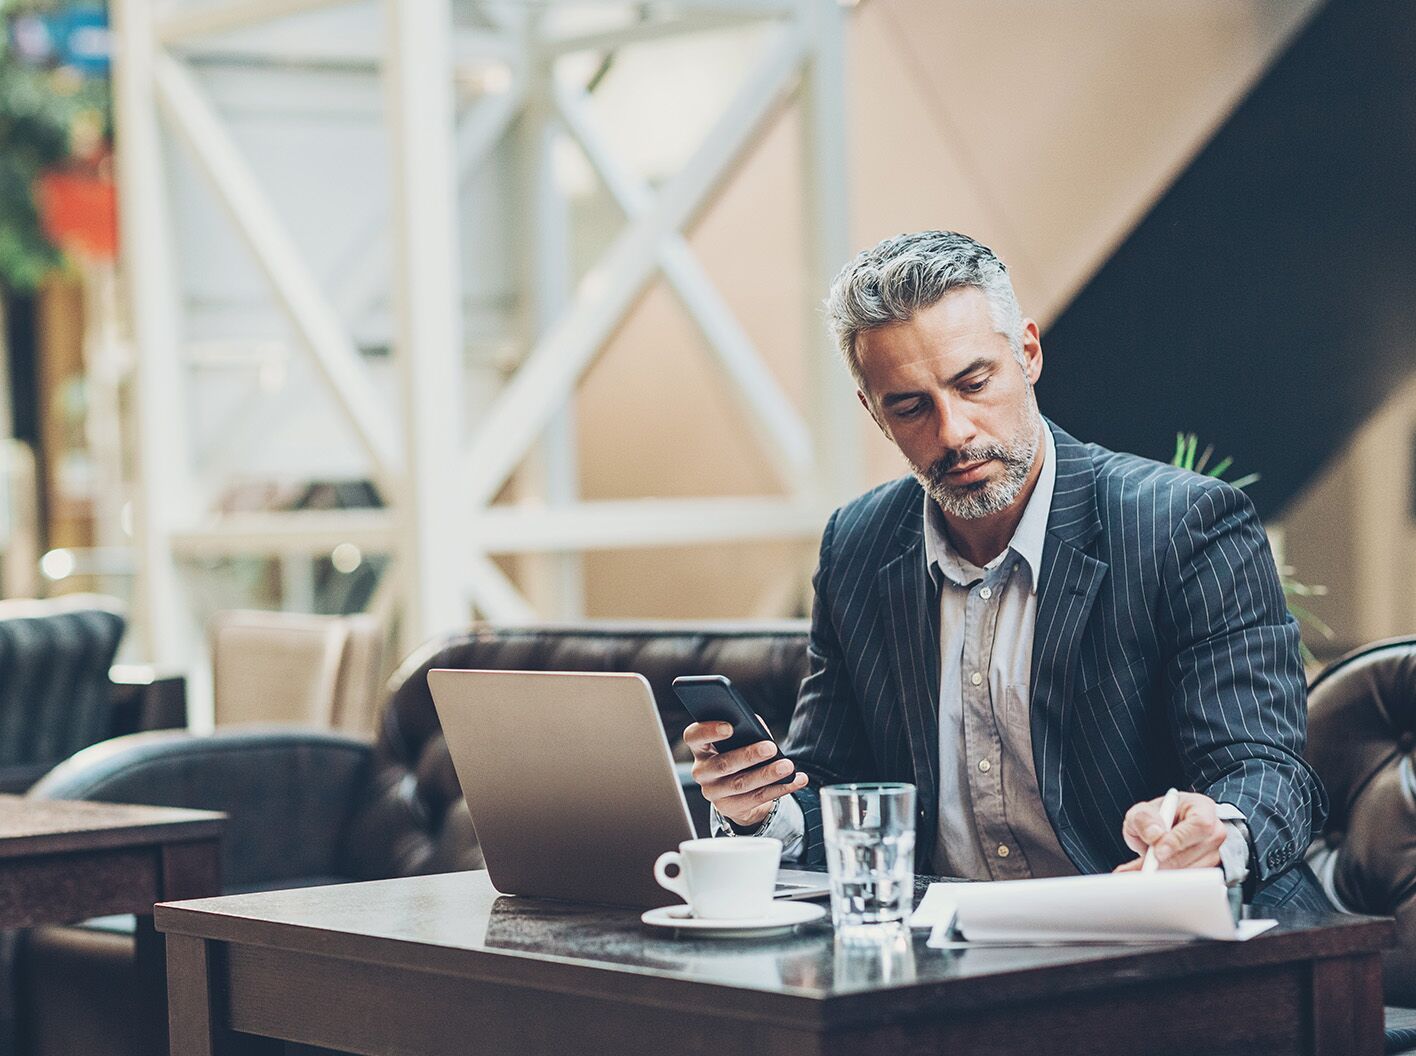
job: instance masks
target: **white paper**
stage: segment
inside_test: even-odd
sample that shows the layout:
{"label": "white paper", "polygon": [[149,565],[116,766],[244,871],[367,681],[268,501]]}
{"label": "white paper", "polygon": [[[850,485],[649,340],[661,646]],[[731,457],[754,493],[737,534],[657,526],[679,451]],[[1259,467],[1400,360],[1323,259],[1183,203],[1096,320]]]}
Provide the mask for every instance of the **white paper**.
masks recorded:
{"label": "white paper", "polygon": [[1086,943],[1143,943],[1198,939],[1242,941],[1271,928],[1276,921],[1247,920],[1235,927],[1221,871],[1217,868],[1082,876],[998,882],[932,884],[910,921],[913,927],[934,928],[929,945],[944,948],[958,946],[960,934],[968,944],[1044,945]]}

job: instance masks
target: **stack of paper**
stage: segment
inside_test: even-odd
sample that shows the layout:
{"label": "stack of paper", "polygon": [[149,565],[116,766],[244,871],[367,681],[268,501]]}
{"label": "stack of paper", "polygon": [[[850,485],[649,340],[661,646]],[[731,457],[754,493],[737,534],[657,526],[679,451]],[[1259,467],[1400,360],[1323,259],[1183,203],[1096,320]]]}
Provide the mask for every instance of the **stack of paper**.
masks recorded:
{"label": "stack of paper", "polygon": [[1096,875],[998,882],[933,884],[911,919],[911,926],[933,928],[929,945],[988,944],[1130,943],[1202,939],[1242,941],[1275,926],[1274,920],[1233,921],[1222,873],[1218,868]]}

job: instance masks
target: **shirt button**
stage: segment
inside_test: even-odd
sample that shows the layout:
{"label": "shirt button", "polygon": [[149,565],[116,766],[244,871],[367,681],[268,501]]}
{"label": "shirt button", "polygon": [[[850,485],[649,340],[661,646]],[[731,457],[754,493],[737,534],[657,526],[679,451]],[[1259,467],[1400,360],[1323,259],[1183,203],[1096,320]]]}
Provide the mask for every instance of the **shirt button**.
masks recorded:
{"label": "shirt button", "polygon": [[980,597],[984,600],[989,600],[992,596],[992,589],[986,586],[981,588],[980,592]]}
{"label": "shirt button", "polygon": [[991,762],[987,759],[982,759],[977,764],[979,771],[986,773],[991,769]]}
{"label": "shirt button", "polygon": [[979,686],[983,680],[982,674],[978,672],[971,673],[970,680],[971,684],[975,686]]}
{"label": "shirt button", "polygon": [[1004,844],[1000,844],[997,849],[997,855],[1001,858],[1006,858],[1010,855],[1010,850],[1008,846]]}

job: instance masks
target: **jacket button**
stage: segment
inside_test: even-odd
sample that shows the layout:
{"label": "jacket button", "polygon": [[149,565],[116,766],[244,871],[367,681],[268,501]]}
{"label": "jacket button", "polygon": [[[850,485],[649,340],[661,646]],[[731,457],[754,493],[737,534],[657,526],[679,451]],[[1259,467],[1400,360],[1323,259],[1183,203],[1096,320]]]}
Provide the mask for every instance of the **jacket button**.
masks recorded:
{"label": "jacket button", "polygon": [[1401,733],[1397,741],[1398,748],[1403,751],[1410,751],[1416,744],[1416,733],[1408,730]]}

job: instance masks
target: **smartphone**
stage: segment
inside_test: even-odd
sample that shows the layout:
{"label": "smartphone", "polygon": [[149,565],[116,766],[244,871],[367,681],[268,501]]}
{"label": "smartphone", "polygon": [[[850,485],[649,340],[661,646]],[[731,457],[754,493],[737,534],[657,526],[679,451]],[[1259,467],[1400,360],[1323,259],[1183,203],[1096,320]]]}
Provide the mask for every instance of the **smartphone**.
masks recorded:
{"label": "smartphone", "polygon": [[[672,687],[687,711],[698,723],[725,722],[732,726],[732,735],[715,743],[721,753],[765,740],[774,741],[773,737],[727,678],[720,675],[679,676],[673,680]],[[759,765],[769,765],[782,757],[779,749],[776,754]],[[796,776],[794,771],[774,783],[789,783]]]}

